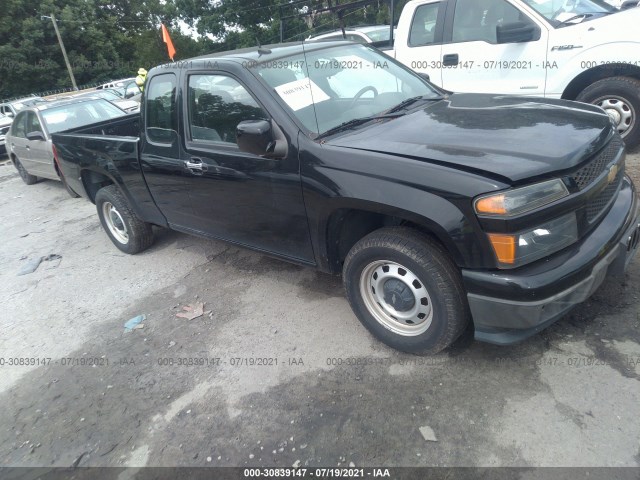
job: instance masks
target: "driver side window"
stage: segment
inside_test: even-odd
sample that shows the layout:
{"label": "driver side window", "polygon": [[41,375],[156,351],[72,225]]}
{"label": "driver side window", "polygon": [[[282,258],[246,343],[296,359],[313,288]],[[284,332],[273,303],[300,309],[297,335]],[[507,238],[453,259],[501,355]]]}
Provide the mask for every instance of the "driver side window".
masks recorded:
{"label": "driver side window", "polygon": [[531,24],[530,20],[517,9],[505,0],[458,0],[456,4],[453,24],[452,41],[455,43],[459,42],[482,41],[492,44],[498,44],[496,30],[498,26],[520,22]]}
{"label": "driver side window", "polygon": [[269,117],[248,92],[243,85],[233,78],[223,75],[208,74],[204,75],[190,75],[189,80],[188,96],[189,102],[189,125],[192,141],[209,141],[236,144],[236,128],[239,123],[246,120],[269,119]]}
{"label": "driver side window", "polygon": [[43,133],[39,120],[36,114],[30,111],[31,112],[27,112],[26,123],[26,134],[35,132],[39,132]]}

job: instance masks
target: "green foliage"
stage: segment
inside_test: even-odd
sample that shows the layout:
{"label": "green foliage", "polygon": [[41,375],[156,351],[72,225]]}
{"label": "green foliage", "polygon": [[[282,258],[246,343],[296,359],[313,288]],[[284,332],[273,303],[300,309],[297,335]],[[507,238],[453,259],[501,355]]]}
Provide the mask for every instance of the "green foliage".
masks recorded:
{"label": "green foliage", "polygon": [[[0,17],[0,99],[72,87],[51,19],[51,13],[55,14],[58,24],[78,86],[98,83],[120,78],[135,76],[139,66],[149,67],[168,61],[166,46],[161,40],[160,23],[164,22],[170,29],[178,17],[174,3],[157,0],[3,0],[3,11]],[[176,60],[201,54],[212,49],[211,41],[200,42],[181,34],[177,29],[170,32],[177,51]]]}
{"label": "green foliage", "polygon": [[[0,99],[72,87],[54,29],[50,17],[55,14],[78,86],[101,83],[109,80],[135,76],[139,67],[149,68],[168,61],[166,46],[162,40],[159,26],[162,22],[168,27],[177,52],[176,61],[213,52],[253,46],[259,41],[263,44],[280,42],[280,15],[294,17],[284,20],[284,37],[286,41],[301,40],[311,35],[338,28],[340,23],[336,14],[318,14],[303,18],[296,15],[303,11],[313,11],[337,4],[336,0],[311,0],[293,5],[286,0],[4,0],[0,20]],[[369,6],[346,12],[343,19],[345,26],[388,23],[390,19],[388,2],[377,0]],[[179,19],[196,28],[200,36],[197,40],[181,33],[177,26]],[[395,22],[407,0],[397,0]],[[340,0],[341,5],[349,0]]]}

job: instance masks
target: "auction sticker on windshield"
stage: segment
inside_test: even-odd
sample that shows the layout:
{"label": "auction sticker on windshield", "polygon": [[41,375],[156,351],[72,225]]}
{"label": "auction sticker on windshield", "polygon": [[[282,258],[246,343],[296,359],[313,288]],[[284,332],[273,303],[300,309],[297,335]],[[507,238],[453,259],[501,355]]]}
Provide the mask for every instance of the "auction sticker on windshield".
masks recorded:
{"label": "auction sticker on windshield", "polygon": [[329,96],[316,84],[308,78],[304,78],[275,87],[276,91],[292,110],[296,111],[309,106],[315,102],[316,104],[329,99]]}

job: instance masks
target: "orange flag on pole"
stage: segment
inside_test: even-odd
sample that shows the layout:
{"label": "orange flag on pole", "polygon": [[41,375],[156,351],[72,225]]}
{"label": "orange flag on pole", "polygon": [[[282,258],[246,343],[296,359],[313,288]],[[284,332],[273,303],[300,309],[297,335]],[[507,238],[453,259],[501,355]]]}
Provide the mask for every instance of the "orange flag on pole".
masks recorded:
{"label": "orange flag on pole", "polygon": [[171,59],[173,61],[176,51],[171,39],[168,31],[164,24],[161,24],[162,32],[162,37],[163,41],[167,46],[168,51],[168,55]]}

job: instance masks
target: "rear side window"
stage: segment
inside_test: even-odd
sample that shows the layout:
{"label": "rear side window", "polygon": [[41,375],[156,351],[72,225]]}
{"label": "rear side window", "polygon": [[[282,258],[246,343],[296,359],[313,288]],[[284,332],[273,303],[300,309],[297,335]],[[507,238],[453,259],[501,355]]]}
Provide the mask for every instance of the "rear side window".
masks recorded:
{"label": "rear side window", "polygon": [[175,75],[170,73],[154,76],[148,84],[146,98],[146,134],[148,139],[153,142],[164,143],[171,143],[177,134],[176,90],[176,79]]}
{"label": "rear side window", "polygon": [[432,3],[423,5],[417,8],[411,25],[409,39],[409,46],[423,46],[433,44],[435,40],[436,23],[440,6],[440,3]]}
{"label": "rear side window", "polygon": [[28,112],[23,112],[18,115],[14,121],[11,128],[11,135],[18,138],[26,138],[26,113]]}

